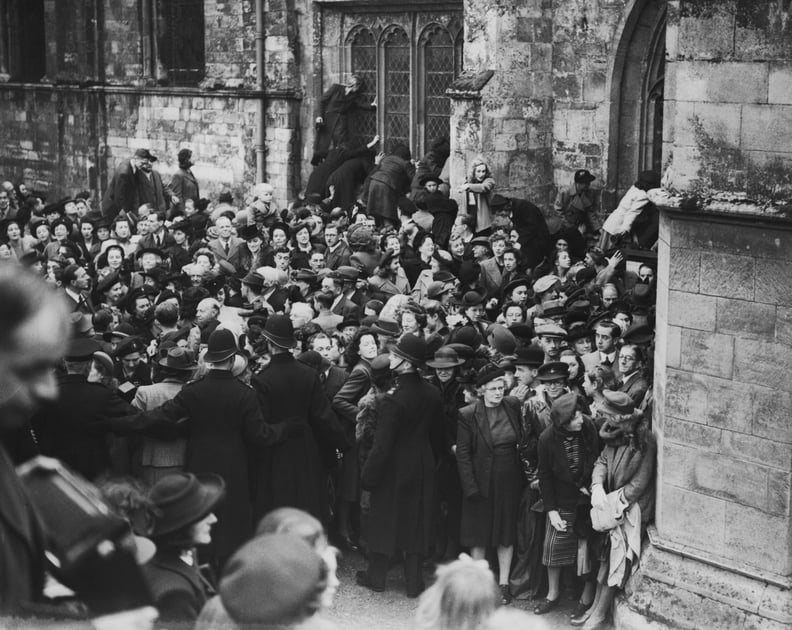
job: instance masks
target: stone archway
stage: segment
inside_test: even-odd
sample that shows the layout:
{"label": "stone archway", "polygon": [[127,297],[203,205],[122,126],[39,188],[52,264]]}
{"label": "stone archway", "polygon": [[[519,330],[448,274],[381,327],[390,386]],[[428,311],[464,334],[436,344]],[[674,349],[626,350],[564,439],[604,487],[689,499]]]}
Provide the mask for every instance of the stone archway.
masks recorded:
{"label": "stone archway", "polygon": [[608,164],[608,189],[614,191],[617,199],[632,185],[639,171],[650,169],[662,172],[663,97],[665,60],[666,0],[636,0],[626,18],[613,62],[611,81],[611,99],[612,105],[609,159]]}

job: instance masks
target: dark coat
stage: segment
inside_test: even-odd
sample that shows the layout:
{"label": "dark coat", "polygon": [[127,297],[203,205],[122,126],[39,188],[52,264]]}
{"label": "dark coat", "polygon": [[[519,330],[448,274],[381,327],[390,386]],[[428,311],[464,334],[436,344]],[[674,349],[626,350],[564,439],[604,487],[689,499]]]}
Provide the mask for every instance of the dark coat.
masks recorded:
{"label": "dark coat", "polygon": [[377,169],[371,173],[366,206],[370,213],[392,221],[397,219],[397,206],[399,202],[410,190],[411,181],[414,174],[414,166],[409,162],[394,155],[384,156]]}
{"label": "dark coat", "polygon": [[123,160],[114,172],[102,200],[101,210],[104,216],[112,221],[122,210],[129,214],[136,214],[140,204],[139,198],[135,182],[135,173],[129,160]]}
{"label": "dark coat", "polygon": [[192,199],[195,203],[200,199],[199,186],[196,178],[191,170],[179,168],[173,175],[169,186],[173,194],[179,198],[179,203],[175,208],[183,212],[184,208],[184,203],[186,199]]}
{"label": "dark coat", "polygon": [[350,208],[357,200],[362,185],[368,175],[374,167],[373,152],[369,152],[364,155],[348,159],[332,172],[327,179],[327,187],[333,186],[334,190],[332,201],[333,205],[345,209]]}
{"label": "dark coat", "polygon": [[336,246],[332,252],[329,247],[325,252],[325,263],[328,269],[334,270],[341,266],[349,265],[349,259],[352,253],[348,245],[342,241],[341,244]]}
{"label": "dark coat", "polygon": [[305,510],[326,523],[329,519],[329,500],[321,454],[331,449],[346,450],[349,444],[324,392],[317,371],[298,361],[289,353],[273,355],[270,365],[252,378],[252,384],[257,394],[265,423],[288,422],[302,425],[301,431],[280,443],[267,448],[254,463],[255,512],[258,519],[276,507],[289,506]]}
{"label": "dark coat", "polygon": [[218,566],[222,564],[234,551],[252,535],[254,526],[248,463],[266,446],[284,438],[285,425],[265,424],[253,389],[237,379],[228,371],[210,370],[203,378],[188,384],[171,400],[154,410],[138,414],[137,419],[145,418],[150,424],[160,423],[172,425],[186,419],[182,424],[187,434],[187,446],[185,456],[185,471],[195,473],[212,473],[222,476],[226,485],[226,494],[215,510],[218,521],[213,530],[213,547]]}
{"label": "dark coat", "polygon": [[640,373],[637,373],[623,382],[618,391],[628,394],[632,400],[636,407],[641,403],[649,387],[649,383],[643,377]]}
{"label": "dark coat", "polygon": [[199,571],[196,566],[190,566],[180,559],[178,552],[168,549],[160,551],[144,568],[144,573],[150,587],[159,616],[161,621],[182,621],[195,620],[206,602],[207,596]]}
{"label": "dark coat", "polygon": [[[478,494],[484,497],[488,497],[493,460],[492,438],[483,401],[478,401],[461,409],[459,415],[456,458],[464,496],[469,498]],[[523,435],[519,400],[513,397],[504,397],[502,404],[518,438],[517,444],[521,444]]]}
{"label": "dark coat", "polygon": [[574,511],[581,498],[580,488],[589,488],[594,464],[599,454],[599,441],[596,427],[589,417],[584,416],[584,422],[581,434],[581,473],[574,479],[570,469],[563,443],[563,434],[552,424],[545,429],[538,439],[538,474],[545,512],[562,509]]}
{"label": "dark coat", "polygon": [[[326,158],[310,173],[306,186],[305,195],[317,194],[324,198],[328,195],[328,181],[330,176],[343,165],[350,160],[357,160],[367,156],[373,167],[373,155],[367,147],[363,146],[355,149],[349,149],[342,147],[337,147],[328,151]],[[359,182],[361,183],[365,178],[365,174]]]}
{"label": "dark coat", "polygon": [[373,446],[362,470],[361,480],[363,488],[371,491],[370,514],[368,524],[368,544],[371,552],[392,555],[399,549],[407,553],[427,554],[433,542],[435,479],[435,456],[433,450],[442,449],[442,428],[443,406],[439,391],[416,374],[399,375],[397,388],[393,394],[386,396],[376,427]]}
{"label": "dark coat", "polygon": [[545,258],[551,256],[553,249],[553,244],[544,215],[538,207],[526,200],[520,199],[511,199],[512,222],[519,235],[519,241],[522,246],[520,252],[525,262],[529,268],[533,268]]}
{"label": "dark coat", "polygon": [[136,410],[113,391],[101,384],[88,382],[85,376],[77,374],[68,374],[58,377],[60,388],[58,399],[43,406],[32,420],[42,454],[59,459],[71,468],[89,480],[111,471],[111,462],[108,438],[111,428],[106,421],[110,418],[119,418],[133,414]]}
{"label": "dark coat", "polygon": [[367,361],[361,359],[350,372],[343,385],[332,400],[333,409],[344,427],[345,433],[354,436],[356,420],[359,409],[358,405],[360,400],[369,390],[371,386],[371,368]]}
{"label": "dark coat", "polygon": [[157,212],[163,212],[169,210],[171,203],[171,195],[170,191],[163,183],[160,175],[157,171],[152,170],[149,177],[139,168],[134,175],[135,183],[139,204],[151,203]]}
{"label": "dark coat", "polygon": [[19,613],[25,608],[25,604],[40,599],[44,583],[44,538],[41,526],[28,497],[2,444],[0,444],[0,528],[0,615]]}

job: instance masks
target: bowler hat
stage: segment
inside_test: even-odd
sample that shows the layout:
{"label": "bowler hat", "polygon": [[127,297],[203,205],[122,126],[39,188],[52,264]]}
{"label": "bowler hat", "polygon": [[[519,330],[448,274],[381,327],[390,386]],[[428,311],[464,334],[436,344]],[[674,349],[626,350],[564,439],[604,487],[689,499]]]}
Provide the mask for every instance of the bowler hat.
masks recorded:
{"label": "bowler hat", "polygon": [[635,409],[634,402],[630,396],[624,392],[606,390],[603,391],[604,403],[601,407],[601,411],[610,415],[625,415],[633,413]]}
{"label": "bowler hat", "polygon": [[219,591],[221,601],[232,620],[241,626],[251,626],[290,623],[298,619],[315,599],[320,591],[324,573],[321,557],[303,538],[293,533],[277,533],[256,536],[235,552],[226,565],[220,582]]}
{"label": "bowler hat", "polygon": [[537,376],[538,380],[543,382],[548,381],[552,381],[562,379],[567,379],[569,376],[569,367],[567,363],[561,362],[550,362],[542,365],[539,368]]}
{"label": "bowler hat", "polygon": [[210,334],[207,347],[207,351],[203,359],[209,363],[217,363],[225,361],[235,355],[239,351],[234,333],[230,329],[218,327]]}
{"label": "bowler hat", "polygon": [[448,346],[443,346],[434,353],[434,358],[426,361],[426,366],[437,369],[443,369],[455,367],[464,364],[464,360],[460,358],[456,351],[452,348]]}
{"label": "bowler hat", "polygon": [[471,326],[463,326],[453,329],[451,336],[451,340],[455,343],[465,344],[474,350],[478,349],[483,343],[483,339],[477,330]]}
{"label": "bowler hat", "polygon": [[139,158],[147,159],[151,161],[157,161],[157,158],[152,154],[150,152],[147,148],[139,148],[134,152],[134,157]]}
{"label": "bowler hat", "polygon": [[191,352],[181,347],[177,346],[169,349],[166,355],[158,360],[158,364],[162,367],[172,370],[183,371],[191,371],[197,367],[197,363]]}
{"label": "bowler hat", "polygon": [[294,330],[293,325],[290,319],[287,315],[279,314],[275,314],[268,317],[265,327],[261,334],[274,345],[280,348],[289,349],[295,346]]}
{"label": "bowler hat", "polygon": [[456,277],[450,272],[446,270],[441,270],[434,274],[433,275],[433,280],[436,281],[446,283],[451,283],[455,281]]}
{"label": "bowler hat", "polygon": [[426,356],[426,342],[421,338],[416,336],[411,333],[407,333],[401,337],[396,346],[390,351],[395,355],[417,366],[424,363]]}
{"label": "bowler hat", "polygon": [[149,494],[149,498],[159,514],[154,523],[151,536],[155,538],[174,532],[199,521],[209,514],[225,494],[225,483],[219,475],[212,474],[172,473],[160,479],[152,488]]}
{"label": "bowler hat", "polygon": [[532,345],[516,349],[516,357],[514,361],[515,365],[523,365],[537,368],[543,364],[544,360],[544,352],[537,346]]}
{"label": "bowler hat", "polygon": [[597,179],[591,174],[589,170],[584,169],[580,169],[575,172],[574,177],[575,183],[589,183]]}

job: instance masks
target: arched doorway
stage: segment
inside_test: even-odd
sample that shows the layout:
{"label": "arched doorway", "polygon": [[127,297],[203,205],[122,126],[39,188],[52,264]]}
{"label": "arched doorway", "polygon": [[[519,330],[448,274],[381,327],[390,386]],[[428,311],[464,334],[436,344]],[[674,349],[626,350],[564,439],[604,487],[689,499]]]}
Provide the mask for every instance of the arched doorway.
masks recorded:
{"label": "arched doorway", "polygon": [[666,16],[666,0],[635,0],[624,25],[614,61],[611,88],[612,107],[608,177],[608,188],[614,191],[618,200],[631,185],[640,171],[649,169],[662,172],[663,91],[664,87]]}

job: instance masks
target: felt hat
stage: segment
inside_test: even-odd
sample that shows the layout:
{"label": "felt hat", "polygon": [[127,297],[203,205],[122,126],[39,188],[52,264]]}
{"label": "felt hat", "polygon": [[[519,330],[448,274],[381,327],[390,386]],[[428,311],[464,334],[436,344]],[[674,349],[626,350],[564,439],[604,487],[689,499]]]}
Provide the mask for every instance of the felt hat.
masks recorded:
{"label": "felt hat", "polygon": [[510,331],[519,341],[528,342],[534,337],[534,329],[530,324],[524,323],[519,323],[509,326]]}
{"label": "felt hat", "polygon": [[623,392],[603,390],[604,403],[601,407],[601,411],[610,415],[625,415],[633,413],[636,408],[632,399],[627,393]]}
{"label": "felt hat", "polygon": [[446,283],[451,283],[455,281],[456,277],[450,272],[446,270],[441,270],[434,274],[433,275],[433,280],[436,281]]}
{"label": "felt hat", "polygon": [[597,179],[591,174],[589,170],[584,169],[580,169],[575,172],[574,177],[575,183],[589,183]]}
{"label": "felt hat", "polygon": [[503,207],[507,205],[509,201],[509,199],[501,195],[496,193],[490,198],[489,203],[490,208],[499,208]]}
{"label": "felt hat", "polygon": [[86,361],[93,358],[94,353],[101,350],[99,343],[92,338],[86,337],[74,337],[70,343],[65,356],[66,360],[81,361]]}
{"label": "felt hat", "polygon": [[517,342],[515,337],[508,328],[500,324],[493,324],[491,332],[488,333],[490,344],[495,350],[504,355],[509,355],[513,354],[517,346]]}
{"label": "felt hat", "polygon": [[426,344],[423,339],[408,332],[400,338],[396,346],[390,351],[395,355],[417,366],[424,363],[426,356]]}
{"label": "felt hat", "polygon": [[203,359],[208,363],[217,363],[225,361],[235,355],[238,351],[237,341],[233,332],[229,329],[218,327],[210,334],[208,341],[207,351]]}
{"label": "felt hat", "polygon": [[158,256],[162,259],[168,258],[168,254],[162,250],[156,247],[145,247],[138,250],[135,255],[136,259],[140,259],[143,255],[147,253],[151,253]]}
{"label": "felt hat", "polygon": [[212,474],[172,473],[163,477],[153,485],[149,493],[149,498],[159,514],[154,522],[151,535],[154,539],[173,532],[200,521],[209,514],[225,494],[225,483],[219,475]]}
{"label": "felt hat", "polygon": [[295,346],[296,342],[294,335],[294,328],[290,318],[286,315],[279,314],[275,314],[268,317],[265,327],[261,334],[274,345],[280,348],[289,349]]}
{"label": "felt hat", "polygon": [[453,329],[451,336],[452,343],[460,343],[466,345],[476,351],[483,342],[480,334],[473,326],[463,326]]}
{"label": "felt hat", "polygon": [[562,427],[568,424],[575,416],[578,405],[577,394],[570,392],[561,395],[554,401],[550,413],[553,424],[558,427]]}
{"label": "felt hat", "polygon": [[339,332],[348,327],[353,327],[358,328],[361,326],[361,322],[356,318],[347,318],[337,324],[336,329]]}
{"label": "felt hat", "polygon": [[297,358],[297,360],[309,366],[318,372],[327,370],[330,366],[330,362],[318,352],[313,350],[309,350],[300,354]]}
{"label": "felt hat", "polygon": [[264,279],[262,275],[255,271],[251,271],[240,281],[244,284],[259,289],[263,288],[264,283]]}
{"label": "felt hat", "polygon": [[440,177],[432,174],[428,174],[420,178],[419,182],[420,186],[424,186],[430,182],[436,182],[439,186],[442,182]]}
{"label": "felt hat", "polygon": [[401,331],[399,324],[396,322],[391,320],[378,318],[371,326],[372,332],[386,336],[395,337],[399,335]]}
{"label": "felt hat", "polygon": [[428,298],[433,300],[437,299],[448,292],[452,289],[451,285],[443,282],[437,281],[433,281],[428,285],[426,293]]}
{"label": "felt hat", "polygon": [[490,249],[491,247],[489,239],[485,236],[475,236],[469,243],[471,250],[475,246],[479,245]]}
{"label": "felt hat", "polygon": [[568,379],[569,375],[569,367],[567,363],[562,362],[553,362],[545,363],[539,367],[537,377],[540,382],[552,381],[562,379]]}
{"label": "felt hat", "polygon": [[514,361],[515,365],[523,365],[538,368],[544,363],[544,352],[538,346],[530,345],[530,346],[516,349],[516,357]]}
{"label": "felt hat", "polygon": [[390,361],[388,353],[384,353],[376,356],[370,363],[371,373],[372,377],[376,378],[379,377],[383,377],[390,373]]}
{"label": "felt hat", "polygon": [[340,266],[335,270],[336,274],[341,280],[345,281],[349,281],[353,282],[357,280],[360,274],[360,270],[358,268],[350,266]]}
{"label": "felt hat", "polygon": [[515,289],[521,286],[526,286],[529,290],[531,287],[531,282],[529,278],[525,277],[517,277],[509,282],[503,289],[503,295],[506,296],[510,295]]}
{"label": "felt hat", "polygon": [[107,291],[119,282],[123,282],[123,281],[120,275],[117,271],[114,271],[104,277],[97,283],[96,287],[96,291],[101,294]]}
{"label": "felt hat", "polygon": [[147,148],[138,148],[134,153],[134,157],[139,158],[147,159],[153,162],[158,160]]}
{"label": "felt hat", "polygon": [[467,291],[462,297],[462,306],[466,308],[482,304],[484,301],[484,296],[476,291]]}
{"label": "felt hat", "polygon": [[296,620],[320,592],[323,579],[323,561],[317,552],[301,537],[293,533],[278,533],[256,536],[238,549],[226,564],[219,586],[219,593],[222,603],[232,620],[241,626],[254,625],[288,624]]}
{"label": "felt hat", "polygon": [[566,338],[567,341],[575,341],[587,337],[591,337],[593,333],[589,326],[583,322],[575,322],[569,329]]}
{"label": "felt hat", "polygon": [[639,345],[645,345],[651,342],[654,335],[651,327],[646,324],[632,324],[627,330],[622,337],[626,343],[633,343]]}
{"label": "felt hat", "polygon": [[505,375],[505,371],[503,368],[490,364],[488,364],[479,369],[479,370],[476,374],[476,378],[475,382],[477,387],[481,387],[490,382]]}
{"label": "felt hat", "polygon": [[261,236],[256,225],[247,225],[242,227],[237,230],[237,236],[245,241],[249,241],[255,238],[260,238]]}
{"label": "felt hat", "polygon": [[465,361],[461,359],[454,348],[447,346],[443,346],[436,351],[435,351],[433,359],[426,361],[426,366],[437,369],[445,369],[463,365]]}
{"label": "felt hat", "polygon": [[75,337],[81,336],[85,336],[93,330],[94,326],[92,320],[92,316],[84,314],[78,311],[76,311],[70,314],[70,318],[72,326],[72,332]]}
{"label": "felt hat", "polygon": [[564,338],[567,336],[567,331],[559,325],[552,323],[544,323],[536,326],[535,332],[537,336]]}
{"label": "felt hat", "polygon": [[534,293],[538,295],[547,291],[553,287],[557,283],[561,282],[561,280],[558,276],[552,275],[547,275],[540,278],[534,282],[533,289]]}
{"label": "felt hat", "polygon": [[184,348],[178,347],[169,348],[166,355],[158,360],[158,364],[162,367],[167,369],[188,372],[193,370],[197,367],[197,363],[192,353]]}

